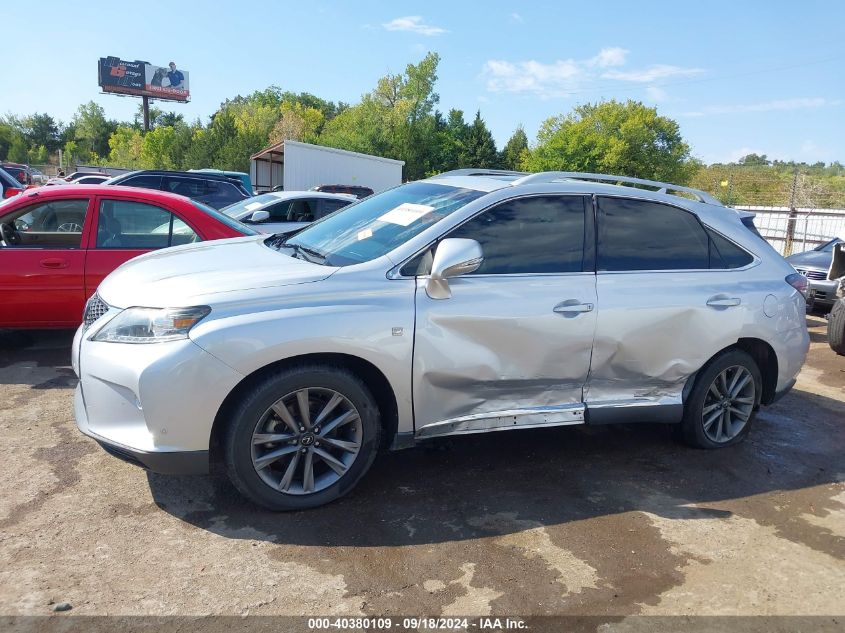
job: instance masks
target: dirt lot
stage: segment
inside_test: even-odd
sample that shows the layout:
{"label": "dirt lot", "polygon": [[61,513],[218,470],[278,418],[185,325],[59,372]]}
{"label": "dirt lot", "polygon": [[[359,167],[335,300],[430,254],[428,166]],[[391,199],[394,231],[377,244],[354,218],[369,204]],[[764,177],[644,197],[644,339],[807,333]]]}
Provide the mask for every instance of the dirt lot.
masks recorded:
{"label": "dirt lot", "polygon": [[642,426],[561,429],[464,437],[442,445],[381,456],[354,494],[326,508],[294,514],[269,514],[241,501],[226,482],[217,478],[165,478],[113,459],[75,429],[72,414],[73,374],[69,366],[69,333],[37,334],[31,346],[16,349],[13,339],[5,339],[0,354],[0,426],[3,460],[0,479],[0,614],[51,614],[54,603],[70,602],[70,614],[324,614],[504,615],[581,614],[609,616],[632,614],[845,614],[845,358],[834,356],[824,341],[824,319],[809,317],[813,349],[795,390],[778,404],[763,411],[745,444],[713,453],[679,446],[665,428]]}

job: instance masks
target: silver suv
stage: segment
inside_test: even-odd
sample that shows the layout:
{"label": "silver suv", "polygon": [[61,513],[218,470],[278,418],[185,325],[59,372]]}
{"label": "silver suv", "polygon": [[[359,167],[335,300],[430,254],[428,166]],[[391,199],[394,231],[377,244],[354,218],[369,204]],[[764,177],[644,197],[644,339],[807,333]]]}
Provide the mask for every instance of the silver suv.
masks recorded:
{"label": "silver suv", "polygon": [[322,505],[347,493],[371,466],[380,445],[400,449],[432,437],[566,425],[648,422],[672,423],[692,446],[715,448],[733,445],[747,435],[759,405],[771,403],[791,388],[810,345],[804,319],[806,281],[755,232],[751,214],[726,208],[702,191],[632,178],[564,172],[529,174],[483,170],[460,170],[395,188],[353,204],[290,237],[265,235],[175,247],[135,258],[110,274],[90,300],[74,344],[73,363],[80,380],[75,399],[77,426],[111,453],[161,473],[206,473],[211,461],[221,460],[238,490],[257,503],[277,511]]}

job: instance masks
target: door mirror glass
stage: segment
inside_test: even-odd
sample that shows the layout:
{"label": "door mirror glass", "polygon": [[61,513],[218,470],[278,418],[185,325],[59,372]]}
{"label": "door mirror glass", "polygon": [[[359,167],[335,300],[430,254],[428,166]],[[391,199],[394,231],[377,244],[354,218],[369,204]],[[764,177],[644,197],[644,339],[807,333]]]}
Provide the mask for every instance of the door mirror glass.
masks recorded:
{"label": "door mirror glass", "polygon": [[478,269],[483,261],[483,253],[480,245],[476,240],[463,238],[450,238],[442,240],[437,247],[432,264],[431,272],[426,289],[430,299],[445,299],[451,297],[451,293],[447,279],[449,278],[470,273]]}
{"label": "door mirror glass", "polygon": [[270,218],[270,213],[265,210],[257,210],[250,216],[249,221],[253,223],[260,223],[265,221]]}

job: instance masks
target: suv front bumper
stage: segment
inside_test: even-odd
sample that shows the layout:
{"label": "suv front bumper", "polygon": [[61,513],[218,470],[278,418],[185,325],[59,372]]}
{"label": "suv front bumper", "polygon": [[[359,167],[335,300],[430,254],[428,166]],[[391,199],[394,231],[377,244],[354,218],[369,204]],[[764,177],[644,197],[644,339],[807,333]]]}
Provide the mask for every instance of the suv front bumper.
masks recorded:
{"label": "suv front bumper", "polygon": [[162,474],[197,474],[207,472],[209,465],[209,446],[213,422],[225,398],[244,377],[188,339],[163,343],[127,344],[90,341],[87,337],[94,333],[79,329],[74,341],[73,366],[80,380],[75,393],[74,409],[77,426],[82,433],[94,439],[110,453],[124,460]]}

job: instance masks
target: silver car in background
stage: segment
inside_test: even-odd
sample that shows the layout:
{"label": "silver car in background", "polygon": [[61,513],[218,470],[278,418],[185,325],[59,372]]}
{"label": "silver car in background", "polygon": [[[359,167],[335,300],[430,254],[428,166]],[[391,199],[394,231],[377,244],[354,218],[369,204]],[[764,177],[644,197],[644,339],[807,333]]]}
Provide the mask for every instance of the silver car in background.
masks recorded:
{"label": "silver car in background", "polygon": [[260,194],[221,209],[223,213],[240,221],[263,233],[289,233],[300,229],[317,220],[357,201],[356,196],[349,194],[338,194],[309,191],[281,191]]}
{"label": "silver car in background", "polygon": [[808,304],[812,306],[830,309],[836,301],[836,281],[828,279],[828,272],[831,265],[835,245],[843,241],[838,238],[834,238],[812,250],[791,255],[785,259],[799,272],[807,278],[809,283]]}
{"label": "silver car in background", "polygon": [[213,460],[222,460],[234,485],[254,502],[277,511],[324,505],[348,492],[371,466],[379,447],[404,448],[432,437],[569,425],[645,422],[675,423],[688,443],[705,449],[734,445],[748,434],[759,406],[773,402],[792,387],[810,346],[804,317],[806,282],[754,229],[751,214],[726,208],[706,193],[673,185],[616,176],[558,172],[531,174],[485,170],[459,170],[376,194],[291,236],[250,237],[181,246],[134,258],[107,277],[89,302],[73,348],[73,366],[80,380],[75,397],[77,427],[113,454],[161,473],[205,473]]}

